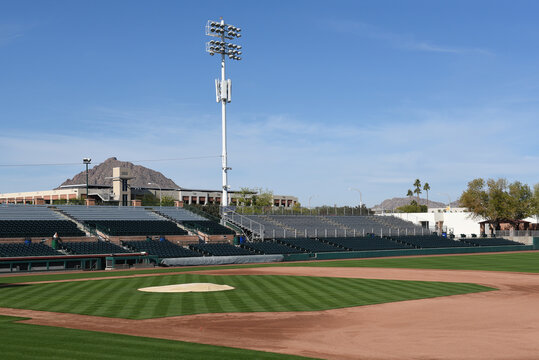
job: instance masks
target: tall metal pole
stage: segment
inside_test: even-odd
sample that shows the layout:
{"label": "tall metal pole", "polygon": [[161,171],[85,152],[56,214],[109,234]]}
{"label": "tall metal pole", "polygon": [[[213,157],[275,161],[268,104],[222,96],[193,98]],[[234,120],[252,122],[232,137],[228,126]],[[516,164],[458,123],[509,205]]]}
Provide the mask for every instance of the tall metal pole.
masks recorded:
{"label": "tall metal pole", "polygon": [[89,184],[88,177],[88,162],[86,162],[86,203],[88,204],[89,185],[88,182]]}
{"label": "tall metal pole", "polygon": [[232,25],[228,24],[221,18],[219,22],[208,20],[206,27],[206,35],[220,39],[218,40],[212,40],[206,43],[206,50],[210,55],[221,54],[221,79],[216,81],[216,98],[217,102],[221,102],[222,110],[222,190],[221,207],[229,206],[228,191],[229,189],[227,173],[229,169],[227,161],[227,145],[226,122],[226,103],[231,101],[231,81],[226,79],[225,70],[225,60],[226,56],[233,60],[241,60],[241,46],[226,41],[241,37],[241,29]]}
{"label": "tall metal pole", "polygon": [[86,166],[86,203],[88,206],[89,190],[88,171],[88,167],[91,162],[91,158],[83,158],[83,162]]}
{"label": "tall metal pole", "polygon": [[[228,179],[227,172],[228,168],[227,161],[227,147],[226,124],[226,107],[227,99],[230,95],[228,93],[228,96],[221,99],[222,107],[222,184],[223,188],[222,193],[221,205],[225,207],[228,206]],[[227,86],[225,74],[225,55],[223,51],[222,55],[221,66],[221,86]],[[225,41],[224,32],[221,37],[221,39],[224,42]],[[221,25],[225,24],[223,18],[221,21]]]}

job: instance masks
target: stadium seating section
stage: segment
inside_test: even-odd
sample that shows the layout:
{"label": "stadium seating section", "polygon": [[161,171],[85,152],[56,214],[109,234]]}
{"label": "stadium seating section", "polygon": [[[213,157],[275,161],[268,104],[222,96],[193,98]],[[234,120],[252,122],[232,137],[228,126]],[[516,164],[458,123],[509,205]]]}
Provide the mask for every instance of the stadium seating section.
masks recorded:
{"label": "stadium seating section", "polygon": [[106,206],[92,206],[68,205],[60,205],[56,207],[69,216],[82,222],[87,221],[102,220],[135,221],[133,220],[150,221],[163,221],[164,219],[157,214],[142,207],[128,207]]}
{"label": "stadium seating section", "polygon": [[155,255],[161,258],[192,257],[202,256],[202,254],[193,251],[182,247],[172,243],[166,240],[161,241],[149,240],[144,240],[142,241],[123,241],[123,244],[128,247],[135,251],[140,252],[146,252],[151,255]]}
{"label": "stadium seating section", "polygon": [[411,248],[413,247],[404,243],[398,243],[388,238],[372,237],[360,237],[358,238],[320,238],[320,241],[335,245],[351,251],[358,251],[381,250],[402,249]]}
{"label": "stadium seating section", "polygon": [[438,236],[434,235],[428,235],[424,236],[406,236],[390,237],[396,242],[410,245],[416,248],[435,248],[458,247],[469,247],[470,245],[464,242],[453,240]]}
{"label": "stadium seating section", "polygon": [[156,207],[152,209],[162,215],[168,218],[178,222],[187,221],[195,221],[199,220],[203,221],[207,219],[194,213],[182,208],[178,207]]}
{"label": "stadium seating section", "polygon": [[190,244],[189,248],[195,251],[205,255],[216,256],[226,256],[249,255],[255,254],[247,249],[224,243],[204,243],[202,244]]}
{"label": "stadium seating section", "polygon": [[519,245],[524,245],[521,243],[501,238],[469,238],[460,240],[471,245],[472,246],[496,246]]}
{"label": "stadium seating section", "polygon": [[131,251],[125,249],[119,246],[109,242],[101,241],[96,241],[92,242],[63,242],[61,245],[62,249],[67,250],[68,253],[73,254],[109,254],[130,253]]}
{"label": "stadium seating section", "polygon": [[275,239],[279,242],[286,245],[309,252],[313,253],[322,252],[331,252],[346,251],[342,247],[336,246],[328,243],[324,243],[320,241],[315,239],[305,238],[288,238],[284,239]]}
{"label": "stadium seating section", "polygon": [[[246,215],[243,217],[254,222],[254,229],[261,223],[264,227],[264,238],[306,237],[356,237],[363,236],[367,233],[374,233],[378,235],[416,235],[429,234],[428,230],[422,228],[404,220],[391,216],[321,216],[299,215]],[[244,227],[248,229],[252,224],[245,220]]]}
{"label": "stadium seating section", "polygon": [[243,247],[249,250],[258,254],[283,254],[302,253],[306,251],[304,250],[290,247],[280,243],[274,242],[264,241],[266,242],[255,242],[245,243],[241,245]]}
{"label": "stadium seating section", "polygon": [[3,244],[0,244],[0,257],[22,257],[45,256],[50,256],[63,255],[63,254],[42,243],[7,243]]}
{"label": "stadium seating section", "polygon": [[194,220],[190,221],[182,221],[181,224],[190,229],[197,230],[205,234],[212,235],[234,235],[235,233],[234,231],[213,221],[205,220]]}
{"label": "stadium seating section", "polygon": [[168,221],[152,220],[89,220],[84,223],[90,228],[94,228],[108,235],[114,236],[166,235],[187,235],[186,231],[180,228],[174,223]]}
{"label": "stadium seating section", "polygon": [[76,224],[67,220],[0,220],[0,238],[38,237],[52,237],[56,232],[61,237],[76,237],[85,236],[85,233],[78,229]]}

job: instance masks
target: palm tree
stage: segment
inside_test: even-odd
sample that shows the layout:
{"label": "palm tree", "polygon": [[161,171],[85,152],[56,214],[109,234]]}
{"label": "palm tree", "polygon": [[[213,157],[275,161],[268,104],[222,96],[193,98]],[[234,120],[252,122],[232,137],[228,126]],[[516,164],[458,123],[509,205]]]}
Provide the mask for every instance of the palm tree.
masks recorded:
{"label": "palm tree", "polygon": [[415,188],[413,192],[413,193],[417,194],[417,201],[418,207],[420,204],[420,200],[419,196],[422,191],[421,190],[421,181],[418,179],[416,179],[413,185]]}
{"label": "palm tree", "polygon": [[427,191],[426,192],[427,198],[427,210],[428,208],[428,204],[429,206],[428,201],[429,201],[428,198],[428,193],[430,189],[431,189],[429,184],[426,182],[424,185],[423,190]]}
{"label": "palm tree", "polygon": [[407,193],[407,196],[411,198],[413,195],[413,193],[411,189],[409,189]]}

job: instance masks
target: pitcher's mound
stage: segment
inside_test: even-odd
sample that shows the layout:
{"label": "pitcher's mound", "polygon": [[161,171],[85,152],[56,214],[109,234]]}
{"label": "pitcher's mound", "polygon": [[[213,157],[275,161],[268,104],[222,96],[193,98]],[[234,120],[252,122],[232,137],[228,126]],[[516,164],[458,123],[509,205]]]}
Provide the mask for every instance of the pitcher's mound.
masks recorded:
{"label": "pitcher's mound", "polygon": [[163,286],[147,287],[138,289],[139,291],[150,292],[168,293],[189,292],[209,292],[231,290],[235,288],[227,285],[223,285],[210,283],[186,283],[184,284],[169,285]]}

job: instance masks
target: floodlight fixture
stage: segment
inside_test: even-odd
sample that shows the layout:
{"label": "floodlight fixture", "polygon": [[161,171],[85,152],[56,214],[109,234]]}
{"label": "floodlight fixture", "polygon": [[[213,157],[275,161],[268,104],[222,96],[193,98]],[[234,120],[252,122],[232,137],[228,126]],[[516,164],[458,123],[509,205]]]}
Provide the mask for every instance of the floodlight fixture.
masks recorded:
{"label": "floodlight fixture", "polygon": [[206,24],[206,35],[216,38],[206,43],[206,51],[212,56],[216,54],[221,54],[221,79],[215,79],[216,97],[216,101],[222,103],[222,154],[222,189],[221,206],[225,207],[228,206],[228,192],[230,187],[228,184],[228,170],[232,170],[227,166],[227,148],[226,125],[226,104],[231,102],[231,80],[225,78],[225,61],[226,57],[232,60],[240,61],[242,57],[236,56],[241,54],[241,46],[227,41],[241,37],[240,33],[241,29],[231,24],[226,24],[222,18],[219,22],[208,20]]}

